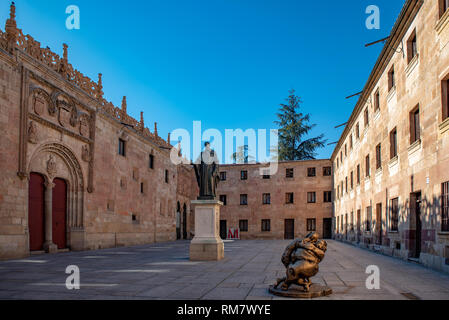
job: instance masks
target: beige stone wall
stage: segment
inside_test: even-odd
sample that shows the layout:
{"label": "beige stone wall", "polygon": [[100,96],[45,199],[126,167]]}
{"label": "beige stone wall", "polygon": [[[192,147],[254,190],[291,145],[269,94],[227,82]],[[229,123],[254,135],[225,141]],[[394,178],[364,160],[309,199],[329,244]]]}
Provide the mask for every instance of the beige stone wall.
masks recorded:
{"label": "beige stone wall", "polygon": [[[261,165],[256,164],[236,165],[220,165],[220,172],[226,172],[227,180],[219,183],[218,195],[227,195],[227,205],[221,208],[221,220],[226,220],[228,228],[239,228],[239,220],[248,220],[249,232],[241,232],[241,239],[284,239],[284,219],[294,219],[295,238],[307,235],[306,220],[316,218],[316,230],[321,234],[323,230],[323,218],[332,218],[332,203],[323,203],[324,191],[332,191],[332,176],[323,176],[323,167],[331,166],[331,162],[327,160],[283,162],[279,164],[278,172],[268,180],[264,179],[260,174]],[[262,232],[261,224],[263,219],[271,219],[271,232]],[[316,192],[317,203],[307,203],[307,192]],[[264,193],[269,193],[271,197],[271,205],[263,205],[262,197]],[[248,206],[240,205],[240,194],[248,194]],[[286,204],[286,193],[294,193],[294,204]],[[316,177],[307,177],[307,168],[316,168]],[[286,178],[286,168],[294,169],[294,178]],[[242,170],[248,171],[248,180],[240,180],[240,174]]]}
{"label": "beige stone wall", "polygon": [[[441,184],[449,180],[449,133],[446,120],[443,124],[442,113],[442,80],[447,79],[449,75],[449,32],[448,13],[440,20],[438,1],[425,1],[419,9],[419,1],[406,1],[412,4],[402,18],[398,20],[396,31],[392,33],[391,49],[385,49],[346,128],[332,157],[335,170],[334,191],[338,192],[342,184],[344,191],[335,200],[335,222],[341,221],[335,228],[337,238],[360,243],[397,256],[408,258],[413,255],[416,227],[414,215],[415,211],[411,193],[421,192],[422,198],[422,236],[420,261],[429,266],[442,270],[449,271],[449,267],[446,263],[449,241],[449,234],[441,232]],[[410,112],[419,104],[421,140],[411,144],[410,129]],[[391,231],[390,201],[395,198],[399,198],[400,218],[398,232]],[[409,63],[407,41],[416,29],[418,56]],[[390,159],[390,132],[397,126],[398,157]],[[372,205],[373,224],[371,233],[366,231],[365,223],[367,218],[366,209]],[[388,90],[388,73],[394,65],[396,85],[394,89]],[[376,145],[381,144],[381,168],[376,169]],[[374,105],[374,95],[378,89],[380,93],[380,111],[376,111]],[[365,178],[365,156],[370,155],[370,176]],[[361,210],[361,234],[357,234],[357,210]],[[361,166],[361,184],[356,183],[357,164]],[[367,108],[369,112],[369,125],[364,126],[364,112]],[[382,212],[378,220],[376,213],[376,204],[382,204]],[[356,138],[356,124],[360,123],[360,139]],[[350,187],[351,170],[354,174],[354,189]],[[350,149],[351,134],[355,143]],[[346,192],[346,177],[348,177],[348,189]],[[351,212],[355,218],[351,222]],[[343,218],[343,229],[341,224]]]}

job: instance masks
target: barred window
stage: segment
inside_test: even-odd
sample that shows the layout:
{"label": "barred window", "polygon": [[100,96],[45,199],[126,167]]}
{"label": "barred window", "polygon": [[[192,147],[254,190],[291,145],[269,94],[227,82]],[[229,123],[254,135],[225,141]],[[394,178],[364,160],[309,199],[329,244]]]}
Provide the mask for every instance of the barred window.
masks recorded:
{"label": "barred window", "polygon": [[308,192],[307,197],[308,204],[309,203],[316,203],[316,193],[314,192]]}
{"label": "barred window", "polygon": [[316,219],[314,218],[312,219],[307,219],[307,231],[309,232],[316,231]]}
{"label": "barred window", "polygon": [[263,219],[265,220],[262,220],[262,232],[270,232],[271,230],[271,221],[267,219]]}
{"label": "barred window", "polygon": [[268,205],[271,204],[271,195],[268,193],[264,193],[262,199],[263,197],[263,203],[264,205]]}
{"label": "barred window", "polygon": [[390,230],[393,231],[398,231],[399,217],[399,199],[397,198],[391,200],[390,207],[391,216],[390,217]]}
{"label": "barred window", "polygon": [[240,197],[240,205],[248,205],[248,195],[246,194],[241,194]]}
{"label": "barred window", "polygon": [[325,191],[324,194],[324,201],[322,202],[327,203],[333,202],[332,201],[332,191]]}
{"label": "barred window", "polygon": [[248,178],[248,172],[246,171],[241,171],[241,180],[247,180]]}
{"label": "barred window", "polygon": [[445,232],[449,232],[449,181],[442,184],[442,231]]}
{"label": "barred window", "polygon": [[323,176],[331,176],[332,174],[332,168],[330,167],[323,167]]}
{"label": "barred window", "polygon": [[286,193],[286,204],[293,204],[294,202],[294,193]]}
{"label": "barred window", "polygon": [[294,176],[294,169],[286,169],[286,178],[293,178]]}
{"label": "barred window", "polygon": [[227,204],[227,195],[220,195],[220,202],[222,202],[225,207]]}
{"label": "barred window", "polygon": [[316,168],[308,168],[308,177],[315,177],[316,175]]}
{"label": "barred window", "polygon": [[240,220],[239,222],[239,226],[240,232],[248,232],[248,220]]}
{"label": "barred window", "polygon": [[366,208],[366,230],[367,232],[371,232],[372,220],[372,208],[371,206]]}
{"label": "barred window", "polygon": [[123,139],[119,139],[118,150],[118,154],[124,157],[126,156],[125,149],[126,151],[125,147],[126,143]]}
{"label": "barred window", "polygon": [[225,172],[220,172],[220,180],[222,181],[226,181],[227,179],[227,173]]}

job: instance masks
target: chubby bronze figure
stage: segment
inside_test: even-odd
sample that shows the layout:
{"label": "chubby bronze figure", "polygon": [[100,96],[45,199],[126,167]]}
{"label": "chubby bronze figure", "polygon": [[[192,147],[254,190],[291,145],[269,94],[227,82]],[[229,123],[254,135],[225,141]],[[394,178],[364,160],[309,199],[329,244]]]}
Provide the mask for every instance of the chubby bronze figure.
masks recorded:
{"label": "chubby bronze figure", "polygon": [[[286,268],[286,277],[278,279],[275,285],[270,288],[271,293],[279,295],[283,295],[281,291],[286,292],[285,296],[313,297],[327,295],[333,292],[329,289],[318,285],[314,285],[314,292],[310,293],[312,285],[310,278],[314,277],[319,271],[319,264],[324,259],[327,248],[327,242],[319,239],[318,234],[314,232],[308,235],[303,239],[298,239],[291,243],[285,250],[281,260]],[[302,288],[302,293],[297,290],[293,290],[290,294],[287,293],[293,285],[298,286]]]}

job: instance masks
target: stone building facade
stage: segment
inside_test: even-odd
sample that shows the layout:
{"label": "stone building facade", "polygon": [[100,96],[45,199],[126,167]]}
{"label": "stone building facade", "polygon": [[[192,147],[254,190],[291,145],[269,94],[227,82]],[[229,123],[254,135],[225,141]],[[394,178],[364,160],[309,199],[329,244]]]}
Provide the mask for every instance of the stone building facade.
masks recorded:
{"label": "stone building facade", "polygon": [[221,180],[217,192],[220,200],[224,205],[221,210],[221,238],[228,238],[229,229],[240,230],[240,239],[291,239],[304,236],[311,231],[316,231],[329,239],[332,235],[332,177],[331,162],[326,160],[280,162],[276,175],[261,175],[262,164],[221,165],[220,170]]}
{"label": "stone building facade", "polygon": [[[78,71],[68,62],[68,47],[64,44],[62,57],[42,46],[32,36],[23,34],[16,24],[14,3],[4,31],[0,31],[0,148],[0,170],[2,178],[0,182],[0,259],[24,257],[35,251],[56,252],[61,249],[86,250],[176,240],[176,217],[181,216],[180,226],[192,228],[191,217],[190,200],[195,198],[196,190],[191,183],[194,179],[193,170],[187,167],[175,166],[170,159],[171,142],[158,136],[156,123],[153,133],[145,127],[143,113],[139,122],[127,114],[126,96],[120,109],[104,99],[102,89],[102,74],[96,83]],[[180,183],[188,183],[189,187],[179,187]],[[190,229],[182,232],[190,236]]]}
{"label": "stone building facade", "polygon": [[334,206],[334,230],[336,238],[358,244],[386,254],[414,260],[433,268],[449,272],[449,226],[448,222],[449,182],[449,95],[449,2],[444,0],[407,0],[381,53],[331,159],[334,167],[334,191],[336,195]]}

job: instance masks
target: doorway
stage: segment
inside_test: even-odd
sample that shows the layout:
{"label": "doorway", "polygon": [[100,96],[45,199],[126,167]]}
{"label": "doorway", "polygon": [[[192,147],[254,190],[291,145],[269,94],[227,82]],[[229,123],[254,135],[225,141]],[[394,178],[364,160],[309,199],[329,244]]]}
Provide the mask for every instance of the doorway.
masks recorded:
{"label": "doorway", "polygon": [[411,223],[409,235],[410,247],[412,259],[413,258],[419,259],[421,252],[422,231],[421,208],[421,192],[411,193],[410,200],[410,215],[411,213],[410,219]]}
{"label": "doorway", "polygon": [[53,193],[52,214],[52,225],[53,243],[57,245],[58,249],[64,249],[67,247],[66,226],[67,200],[67,185],[65,181],[61,179],[54,179],[53,183],[54,183]]}
{"label": "doorway", "polygon": [[227,221],[225,220],[220,220],[220,236],[222,240],[226,240],[227,238]]}
{"label": "doorway", "polygon": [[382,203],[378,203],[376,206],[376,244],[378,245],[382,245],[382,244],[383,238],[382,240],[383,230],[382,211]]}
{"label": "doorway", "polygon": [[39,251],[43,250],[43,248],[45,237],[44,210],[44,179],[40,174],[30,173],[29,190],[29,205],[28,209],[29,235],[29,239],[30,251]]}
{"label": "doorway", "polygon": [[183,218],[182,222],[183,234],[183,239],[186,240],[187,238],[187,209],[186,204],[184,204],[183,211]]}
{"label": "doorway", "polygon": [[331,239],[332,237],[332,218],[324,218],[323,221],[323,239]]}
{"label": "doorway", "polygon": [[285,222],[284,239],[289,240],[295,239],[293,238],[295,237],[294,230],[294,219],[286,219]]}

